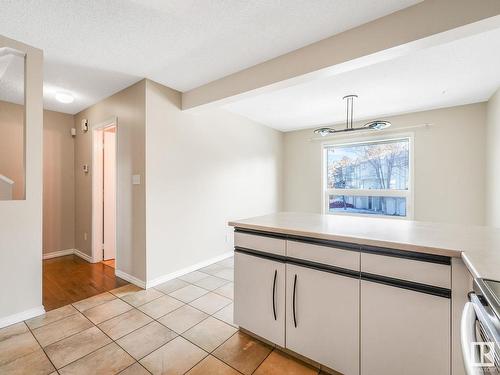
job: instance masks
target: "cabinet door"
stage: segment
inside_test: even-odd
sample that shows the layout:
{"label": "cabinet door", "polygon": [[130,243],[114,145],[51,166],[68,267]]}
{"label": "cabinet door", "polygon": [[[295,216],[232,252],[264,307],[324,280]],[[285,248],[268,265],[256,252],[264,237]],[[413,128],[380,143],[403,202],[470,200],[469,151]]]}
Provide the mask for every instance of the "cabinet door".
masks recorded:
{"label": "cabinet door", "polygon": [[346,375],[359,374],[359,279],[349,277],[309,268],[287,264],[287,306],[286,329],[286,347],[295,352]]}
{"label": "cabinet door", "polygon": [[420,375],[425,374],[450,375],[450,299],[392,286],[361,280],[361,375]]}
{"label": "cabinet door", "polygon": [[284,347],[285,341],[285,264],[280,262],[242,253],[236,251],[235,255],[234,308],[234,322],[243,328],[274,343]]}

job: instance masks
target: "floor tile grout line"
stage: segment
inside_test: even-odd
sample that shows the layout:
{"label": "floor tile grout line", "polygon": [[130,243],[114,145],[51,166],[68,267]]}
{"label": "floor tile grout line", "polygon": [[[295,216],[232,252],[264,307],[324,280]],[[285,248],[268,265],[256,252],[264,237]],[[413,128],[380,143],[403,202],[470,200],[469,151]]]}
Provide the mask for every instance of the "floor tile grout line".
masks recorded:
{"label": "floor tile grout line", "polygon": [[[207,289],[185,280],[180,279],[189,285],[193,285],[208,291],[209,292],[189,302],[182,301],[160,290],[155,289],[164,295],[166,295],[183,303],[183,305],[157,318],[153,318],[137,308],[162,297],[160,296],[141,305],[134,306],[121,298],[126,296],[119,297],[110,291],[112,290],[104,290],[97,294],[96,295],[107,293],[111,294],[114,298],[111,300],[103,302],[91,308],[81,311],[72,304],[74,304],[84,300],[72,302],[68,304],[75,309],[74,313],[68,315],[49,323],[33,329],[32,330],[24,320],[23,322],[28,329],[28,330],[37,343],[39,347],[44,353],[49,361],[58,373],[58,370],[46,352],[44,347],[40,343],[33,333],[33,330],[52,324],[69,317],[79,314],[85,317],[90,323],[112,341],[100,347],[75,360],[70,362],[61,368],[66,367],[75,362],[96,352],[104,347],[114,343],[134,359],[134,363],[130,366],[138,362],[141,367],[145,367],[144,366],[116,342],[118,340],[150,324],[155,321],[175,334],[176,336],[150,353],[146,354],[143,358],[167,344],[175,338],[179,336],[196,346],[208,354],[202,360],[209,356],[222,345],[237,333],[239,328],[232,325],[213,315],[231,304],[234,300],[218,293],[215,290],[234,282],[234,280],[230,280],[206,273],[202,271],[196,270],[196,271],[204,273],[209,277],[210,276],[226,281],[227,282],[212,290]],[[232,327],[238,330],[210,352],[200,347],[200,346],[174,331],[160,322],[159,319],[185,306],[186,305],[208,315],[204,319],[183,332],[184,333],[201,323],[210,317],[212,317],[217,320]],[[135,309],[143,313],[152,319],[152,321],[140,327],[139,327],[115,340],[113,339],[101,329],[97,325],[108,321],[133,310]],[[129,305],[132,309],[126,311],[103,321],[97,324],[92,321],[83,313],[93,308],[100,306],[106,303],[114,301],[115,299],[119,299]],[[232,301],[210,314],[197,308],[189,304],[211,292]],[[46,346],[49,346],[56,343],[81,333],[93,327],[90,327],[73,334],[56,341]],[[216,358],[232,368],[234,368],[220,359],[214,356]],[[229,269],[232,267],[222,266],[225,268]],[[200,361],[192,367],[195,367]],[[92,299],[93,296],[87,297]],[[119,287],[114,289],[121,288]],[[50,311],[57,310],[55,309]],[[126,369],[121,370],[125,371]],[[237,372],[240,372],[236,369]],[[63,307],[68,305],[64,305]]]}
{"label": "floor tile grout line", "polygon": [[[186,373],[196,366],[198,364],[208,356],[212,355],[212,354],[218,347],[222,345],[233,336],[238,333],[238,329],[228,338],[210,352],[200,346],[196,343],[183,336],[183,334],[179,334],[163,324],[156,319],[153,319],[163,326],[175,333],[177,336],[167,342],[139,359],[138,362],[146,357],[155,351],[168,344],[173,340],[178,337],[180,337],[208,354],[195,364],[190,369],[186,371]],[[197,323],[191,327],[187,330],[182,333],[184,333],[188,331],[201,323],[210,317],[212,317],[220,321],[222,320],[218,319],[211,314],[207,314],[208,316],[201,321]],[[220,359],[214,356],[216,358],[219,360],[232,368],[234,368]],[[182,307],[190,304],[189,303],[184,303]],[[164,316],[170,314],[168,313],[157,319],[161,319]],[[202,311],[196,308],[191,306],[197,310]],[[222,322],[226,324],[226,322]]]}
{"label": "floor tile grout line", "polygon": [[[98,348],[77,359],[73,360],[75,361],[70,362],[61,368],[61,369],[79,360],[92,354],[106,346],[107,346],[112,343],[114,343],[125,352],[134,359],[134,361],[138,363],[142,366],[140,362],[140,360],[144,359],[144,358],[162,347],[170,342],[177,337],[181,337],[199,348],[205,352],[209,354],[206,355],[212,355],[210,354],[218,348],[218,347],[213,350],[212,352],[208,352],[204,349],[202,348],[198,345],[192,342],[180,334],[178,334],[174,331],[164,325],[160,322],[157,320],[164,316],[170,314],[168,313],[166,314],[157,319],[150,317],[151,318],[155,321],[159,323],[161,325],[175,333],[177,336],[173,338],[159,347],[150,352],[139,359],[138,360],[134,357],[121,346],[120,347],[119,343],[114,340],[108,335],[98,327],[98,325],[93,322],[86,316],[82,313],[81,314],[88,320],[101,332],[112,341],[112,342]],[[128,303],[127,301],[124,301],[119,297],[110,292],[112,294],[118,299],[119,299],[131,306],[132,308],[142,312],[142,311]],[[119,314],[112,318],[106,320],[100,323],[99,324],[103,323],[128,312],[133,311],[131,310],[126,311],[126,312]],[[214,314],[207,314],[208,316],[204,319],[190,328],[190,329],[197,325],[208,318]],[[126,335],[122,336],[123,337],[124,337],[133,332],[139,329],[145,327],[143,326],[142,326],[133,331],[132,331]],[[184,304],[178,308],[188,305],[190,306],[189,303],[183,303],[185,302],[178,300]],[[111,300],[104,303],[110,302],[115,300]],[[226,341],[229,339],[228,337],[228,339],[224,341],[221,345]],[[195,364],[196,366],[197,364],[202,361],[200,361]],[[186,282],[190,285],[192,283]],[[176,298],[174,297],[170,297],[174,299]],[[48,356],[44,350],[44,353]],[[230,336],[231,338],[234,334]],[[67,336],[69,337],[73,336],[72,334],[71,336]],[[195,307],[191,306],[192,307],[196,309]],[[153,322],[146,324],[147,325],[151,323]],[[39,343],[40,347],[42,346]],[[206,358],[206,356],[202,359]],[[54,366],[54,368],[58,369]],[[76,308],[75,309],[79,312]],[[172,312],[175,311],[174,309]],[[213,318],[217,319],[216,317]],[[230,364],[225,363],[228,365]],[[237,333],[236,331],[235,334]],[[43,351],[43,346],[42,349]],[[50,362],[50,357],[49,360]]]}
{"label": "floor tile grout line", "polygon": [[147,291],[148,289],[144,289],[139,291],[130,293],[122,297],[116,297],[127,303],[131,305],[136,308],[147,304],[165,296],[166,294],[163,292],[154,288],[150,288],[149,290],[152,289],[153,289],[162,294],[163,295],[153,298],[153,299],[139,305],[135,306],[133,305],[129,302],[123,299],[123,297],[125,297],[131,294],[136,293],[143,291]]}
{"label": "floor tile grout line", "polygon": [[[209,318],[211,315],[206,313],[187,304],[184,304],[184,305],[171,312],[166,314],[162,316],[157,319],[155,319],[158,323],[174,332],[178,335],[180,336],[191,329],[192,328]],[[163,323],[158,320],[161,319],[170,314],[176,311],[185,306],[188,306],[193,308],[194,309],[207,315],[207,316],[203,318],[203,319],[191,326],[183,332],[182,333],[178,333]]]}
{"label": "floor tile grout line", "polygon": [[[185,338],[180,334],[179,334],[170,328],[160,322],[158,319],[160,319],[174,311],[175,311],[182,307],[187,305],[188,304],[183,302],[183,305],[175,309],[170,312],[165,314],[158,318],[154,318],[146,314],[144,315],[146,315],[152,319],[152,321],[147,324],[132,331],[123,336],[116,340],[113,340],[117,345],[134,358],[135,361],[140,363],[140,360],[144,359],[144,358],[152,353],[170,342],[179,336]],[[166,328],[175,334],[176,336],[171,339],[158,347],[149,352],[140,358],[139,359],[135,359],[130,353],[126,351],[126,349],[121,346],[117,341],[118,340],[152,323],[156,322],[161,325],[161,326]],[[207,316],[204,320],[208,318],[210,316]],[[139,309],[135,308],[136,309],[140,311]],[[201,349],[205,351],[204,349],[200,348]]]}
{"label": "floor tile grout line", "polygon": [[202,288],[206,290],[212,291],[216,289],[225,285],[230,282],[229,280],[221,278],[216,276],[210,275],[208,275],[208,277],[198,280],[197,282],[207,279],[210,277],[215,278],[222,281],[224,281],[226,282],[222,284],[214,289],[211,290],[204,287],[200,285],[194,283],[192,284]]}
{"label": "floor tile grout line", "polygon": [[[30,330],[35,330],[48,325],[59,321],[76,314],[81,312],[72,306],[72,304],[70,304],[68,305],[61,306],[61,308],[67,306],[71,305],[75,310],[76,311],[68,315],[62,317],[52,322],[44,324],[38,327],[32,329],[28,324],[27,322],[35,319],[39,317],[36,317],[29,319],[23,321]],[[57,310],[58,309],[54,309],[39,316],[45,315],[53,311]]]}
{"label": "floor tile grout line", "polygon": [[[130,367],[136,363],[138,363],[141,367],[145,368],[146,371],[151,374],[151,372],[144,367],[139,361],[159,348],[154,349],[154,350],[142,357],[138,360],[130,353],[116,341],[139,329],[143,328],[147,325],[152,323],[154,320],[141,327],[138,328],[123,336],[116,340],[113,339],[102,330],[89,319],[90,322],[101,332],[112,341],[88,353],[83,356],[72,361],[60,368],[62,369],[77,361],[82,359],[113,343],[117,345],[121,349],[134,360],[134,363],[117,373],[118,374],[124,371],[129,367]],[[167,343],[173,340],[174,339],[170,339]],[[58,370],[55,366],[56,370]]]}
{"label": "floor tile grout line", "polygon": [[[68,338],[72,337],[89,329],[93,327],[87,327],[89,328],[82,329],[82,330],[64,337],[44,346],[41,347],[44,348],[59,342]],[[79,312],[79,314],[83,316],[85,318],[90,321],[90,323],[97,327],[91,320],[86,317],[83,313]],[[66,317],[67,318],[78,314],[73,314]],[[48,324],[40,327],[39,328],[47,326],[51,324],[53,324],[51,323]],[[54,323],[59,322],[59,321],[64,319],[64,318],[55,322],[52,323]],[[33,332],[33,337],[34,335],[36,339],[36,337]]]}
{"label": "floor tile grout line", "polygon": [[273,346],[271,350],[266,356],[257,366],[252,372],[253,375],[265,361],[271,354],[272,353],[276,350],[276,346]]}
{"label": "floor tile grout line", "polygon": [[[125,352],[134,359],[134,361],[140,364],[140,362],[139,361],[156,350],[160,348],[159,347],[153,350],[139,359],[137,359],[123,347],[117,342],[117,341],[126,336],[156,321],[156,320],[152,318],[153,320],[147,324],[132,331],[126,335],[125,335],[121,337],[116,340],[114,340],[104,332],[103,333],[110,338],[113,342],[114,343]],[[173,338],[162,345],[160,347],[173,340],[175,337]],[[99,327],[96,328],[100,329]]]}
{"label": "floor tile grout line", "polygon": [[117,373],[115,374],[118,375],[122,373],[128,369],[136,364],[137,364],[145,370],[148,374],[152,374],[149,370],[144,367],[137,359],[133,364],[129,366]]}
{"label": "floor tile grout line", "polygon": [[[221,319],[213,315],[209,315],[212,317],[215,319],[216,319],[238,330],[239,330],[239,326],[236,325],[236,326]],[[229,306],[230,305],[226,305],[225,307]],[[218,312],[221,310],[216,311]]]}
{"label": "floor tile grout line", "polygon": [[[238,330],[216,347],[216,348],[209,352],[209,355],[211,355],[225,364],[232,368],[241,373],[241,372],[232,366],[228,363],[214,355],[213,354],[217,349],[223,345],[235,335],[239,333],[239,327],[237,328],[221,320],[213,315],[218,312],[232,303],[234,303],[234,299],[231,299],[232,302],[218,310],[212,314],[209,314],[209,316],[214,318],[237,329]],[[275,349],[276,347],[274,346],[262,361],[258,365],[252,373],[253,374],[262,364],[267,358]],[[191,329],[202,322],[200,322],[189,328]],[[227,285],[230,282],[234,283],[234,281],[229,281],[223,285]],[[181,335],[184,338],[190,342],[190,340]],[[192,343],[195,345],[199,347],[196,343]],[[206,350],[200,347],[202,350]],[[205,319],[204,320],[208,319],[208,317]],[[222,296],[226,298],[228,297]],[[184,331],[187,332],[188,330]],[[199,363],[198,362],[195,366]],[[195,300],[191,301],[192,302]],[[192,369],[188,370],[189,371]]]}
{"label": "floor tile grout line", "polygon": [[[219,308],[214,312],[211,314],[205,311],[198,309],[199,310],[206,313],[206,314],[211,315],[212,315],[218,312],[232,303],[235,303],[231,300],[232,301],[223,306]],[[197,300],[199,299],[197,299],[187,303],[187,304],[194,308],[196,308],[195,306],[191,305],[191,303]],[[201,298],[204,296],[200,297]]]}
{"label": "floor tile grout line", "polygon": [[[108,302],[110,302],[118,298],[118,297],[108,291],[106,291],[93,296],[89,297],[85,299],[71,303],[72,306],[79,312],[83,314],[83,312],[102,305]],[[113,296],[114,298],[115,299],[108,300],[91,307],[82,311],[77,308],[74,304],[81,302],[94,297],[99,296],[106,293],[107,293]]]}
{"label": "floor tile grout line", "polygon": [[[219,287],[218,287],[213,290],[209,290],[200,286],[197,285],[192,282],[184,280],[178,277],[167,281],[164,283],[177,279],[182,281],[188,284],[196,286],[205,290],[211,291],[213,292],[218,289],[230,283],[234,283],[234,279],[230,280],[219,277],[213,275],[207,274],[208,276],[212,276],[222,280],[228,281],[227,282]],[[167,295],[169,295],[174,292],[187,286],[183,286],[181,287],[176,289],[168,293]],[[232,269],[234,273],[234,267],[223,267],[227,269]],[[158,285],[152,288],[155,288],[155,290]],[[166,292],[164,292],[160,290],[160,292],[164,293]],[[163,284],[158,284],[160,285],[164,284],[162,283]],[[198,271],[201,272],[203,271]]]}
{"label": "floor tile grout line", "polygon": [[[80,331],[67,336],[57,340],[49,344],[41,347],[44,348],[60,342],[61,341],[66,340],[64,339],[70,338],[83,332],[87,330],[92,328],[91,326]],[[85,316],[82,314],[86,319],[90,321],[93,325],[94,326],[98,328],[98,327]]]}
{"label": "floor tile grout line", "polygon": [[57,368],[54,364],[51,359],[48,355],[44,348],[40,343],[36,337],[33,333],[30,327],[26,324],[27,327],[32,336],[36,341],[42,351],[57,373],[59,373]]}
{"label": "floor tile grout line", "polygon": [[[164,294],[164,296],[167,296],[180,302],[184,304],[188,304],[193,301],[187,302],[185,302],[181,300],[180,299],[165,293],[160,290],[160,292]],[[169,293],[174,293],[174,292],[188,286],[184,286],[171,292]],[[196,286],[196,285],[186,282],[190,285],[192,285]],[[150,301],[151,302],[154,300]],[[139,305],[142,306],[144,305]],[[206,292],[205,294],[207,294]],[[159,298],[161,298],[160,296]],[[200,298],[199,296],[198,298]],[[125,300],[124,302],[126,302]],[[166,315],[165,313],[164,315]]]}
{"label": "floor tile grout line", "polygon": [[[220,358],[213,354],[216,350],[222,346],[234,336],[238,334],[240,332],[238,327],[238,330],[225,340],[218,346],[209,353],[209,355],[213,356],[215,358],[233,369],[239,373],[243,374],[242,372],[230,364],[225,361],[224,359]],[[262,363],[259,363],[259,367],[260,365]]]}
{"label": "floor tile grout line", "polygon": [[[59,369],[62,369],[79,360],[86,357],[111,344],[114,343],[120,347],[121,348],[112,338],[103,331],[94,323],[87,317],[85,316],[86,319],[95,327],[102,333],[112,341],[99,347],[84,355],[66,364]],[[54,366],[56,368],[57,372],[60,372],[58,368]],[[131,356],[134,360],[136,359]],[[92,328],[91,326],[89,329]],[[129,353],[126,354],[130,355]]]}
{"label": "floor tile grout line", "polygon": [[38,341],[34,335],[31,330],[24,321],[20,321],[22,322],[15,323],[5,327],[2,327],[2,329],[5,328],[12,326],[16,324],[23,323],[28,330],[27,332],[23,332],[19,334],[13,335],[6,339],[7,340],[12,337],[15,336],[21,335],[26,333],[30,333],[31,335],[35,340],[39,348],[36,349],[30,352],[25,354],[18,357],[15,357],[8,360],[4,363],[0,365],[0,367],[2,367],[14,361],[24,357],[33,353],[39,349],[43,349],[43,348]]}
{"label": "floor tile grout line", "polygon": [[[126,336],[140,329],[145,327],[150,324],[154,322],[155,320],[146,314],[142,313],[145,315],[151,319],[153,319],[152,320],[145,324],[137,328],[136,328],[129,332],[121,336],[116,339],[112,339],[111,336],[110,336],[104,332],[104,330],[97,325],[96,326],[99,330],[106,334],[109,338],[116,342],[117,341]],[[127,313],[125,313],[121,314],[118,316],[123,315]],[[130,310],[126,312],[130,312],[134,310]],[[140,312],[141,312],[140,310],[136,309],[137,310]]]}
{"label": "floor tile grout line", "polygon": [[[107,334],[99,327],[86,316],[84,315],[87,320],[95,327],[107,337],[112,341],[98,348],[75,360],[70,362],[61,368],[61,369],[66,367],[75,362],[94,353],[99,350],[113,343],[115,344],[127,354],[134,360],[134,364],[139,363],[140,364],[138,360],[137,360],[128,352]],[[128,311],[118,315],[116,316],[122,315],[133,310],[128,310]],[[135,309],[139,311],[141,310],[139,310],[132,306],[132,309]],[[136,330],[145,327],[143,326],[141,327],[136,329]],[[55,367],[56,366],[53,367],[57,370],[60,370]],[[133,364],[127,367],[127,368],[133,365]],[[148,324],[152,323],[153,322],[149,322]],[[126,301],[122,301],[125,302],[126,304]],[[124,371],[125,369],[121,370]],[[107,321],[111,319],[106,320]],[[127,335],[122,336],[123,337]]]}
{"label": "floor tile grout line", "polygon": [[[120,313],[116,315],[104,320],[98,323],[96,323],[92,322],[92,320],[86,316],[86,315],[82,313],[85,317],[95,325],[98,326],[98,325],[106,322],[117,317],[127,313],[131,311],[133,310],[131,309],[135,309],[135,307],[129,304],[127,304],[133,308],[126,311]],[[109,301],[107,302],[111,302],[113,301]],[[123,301],[121,302],[125,302],[125,303],[127,302]],[[141,311],[138,309],[137,309],[137,310]]]}
{"label": "floor tile grout line", "polygon": [[[163,346],[167,344],[175,338],[180,336],[198,347],[204,351],[211,354],[202,348],[198,345],[192,342],[180,334],[179,334],[167,326],[158,321],[165,316],[187,305],[208,315],[201,321],[197,323],[184,332],[183,333],[187,332],[189,330],[202,322],[212,316],[212,315],[202,311],[190,305],[179,300],[183,305],[172,311],[163,315],[156,319],[146,314],[140,310],[136,307],[132,306],[132,308],[137,310],[143,313],[152,319],[152,321],[126,334],[115,340],[108,335],[96,324],[91,321],[86,317],[91,323],[108,337],[114,342],[128,354],[132,356],[136,362],[138,362],[153,352],[157,350]],[[117,341],[122,338],[152,323],[154,321],[155,321],[164,327],[175,333],[176,336],[170,340],[159,347],[146,354],[140,358],[136,359],[120,345]],[[98,324],[101,324],[112,319],[125,314],[133,310],[129,310],[127,311],[107,320]],[[226,324],[229,324],[217,318],[212,317]],[[223,308],[227,306],[226,304]],[[116,297],[120,299],[122,298]]]}

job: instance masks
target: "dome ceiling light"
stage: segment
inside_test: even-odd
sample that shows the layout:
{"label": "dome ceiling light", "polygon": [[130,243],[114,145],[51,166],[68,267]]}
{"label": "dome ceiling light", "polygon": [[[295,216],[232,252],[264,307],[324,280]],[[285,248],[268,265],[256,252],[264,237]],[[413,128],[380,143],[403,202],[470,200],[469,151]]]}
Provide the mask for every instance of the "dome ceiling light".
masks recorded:
{"label": "dome ceiling light", "polygon": [[71,93],[59,91],[60,92],[56,92],[55,97],[56,100],[62,103],[67,104],[71,103],[74,101],[74,97]]}
{"label": "dome ceiling light", "polygon": [[367,123],[360,127],[354,128],[353,125],[353,111],[354,99],[357,98],[357,95],[348,95],[343,97],[344,100],[346,100],[346,128],[338,130],[328,127],[323,127],[315,129],[313,133],[323,136],[323,137],[332,134],[339,133],[362,130],[383,130],[391,126],[391,124],[389,121],[381,120],[377,120],[371,121]]}

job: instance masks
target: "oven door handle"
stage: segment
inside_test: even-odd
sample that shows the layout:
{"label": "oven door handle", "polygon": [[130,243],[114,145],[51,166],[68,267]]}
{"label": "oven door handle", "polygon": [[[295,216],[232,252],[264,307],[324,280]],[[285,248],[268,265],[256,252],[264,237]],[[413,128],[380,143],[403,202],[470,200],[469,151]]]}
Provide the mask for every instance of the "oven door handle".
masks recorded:
{"label": "oven door handle", "polygon": [[478,341],[476,338],[476,315],[472,301],[465,304],[462,314],[460,330],[461,332],[461,343],[464,366],[467,375],[482,375],[483,373],[481,369],[473,365],[477,359],[477,355],[474,359],[475,354],[474,349],[470,343]]}
{"label": "oven door handle", "polygon": [[492,322],[492,319],[497,319],[490,316],[478,296],[474,293],[470,293],[469,298],[473,305],[477,319],[481,324],[483,328],[486,332],[488,337],[493,341],[500,344],[500,336],[497,329],[495,327]]}

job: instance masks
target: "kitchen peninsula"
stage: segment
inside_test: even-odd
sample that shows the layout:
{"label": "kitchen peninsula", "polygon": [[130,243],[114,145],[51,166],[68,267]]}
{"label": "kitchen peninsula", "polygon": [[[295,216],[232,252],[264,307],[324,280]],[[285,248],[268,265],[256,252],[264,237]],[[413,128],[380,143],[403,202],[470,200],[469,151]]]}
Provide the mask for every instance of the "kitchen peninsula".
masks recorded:
{"label": "kitchen peninsula", "polygon": [[294,213],[279,213],[265,216],[230,222],[235,228],[235,283],[234,320],[242,328],[284,349],[307,358],[324,367],[345,374],[463,374],[459,333],[460,317],[474,278],[500,279],[500,230],[483,227],[469,227],[380,218]]}

